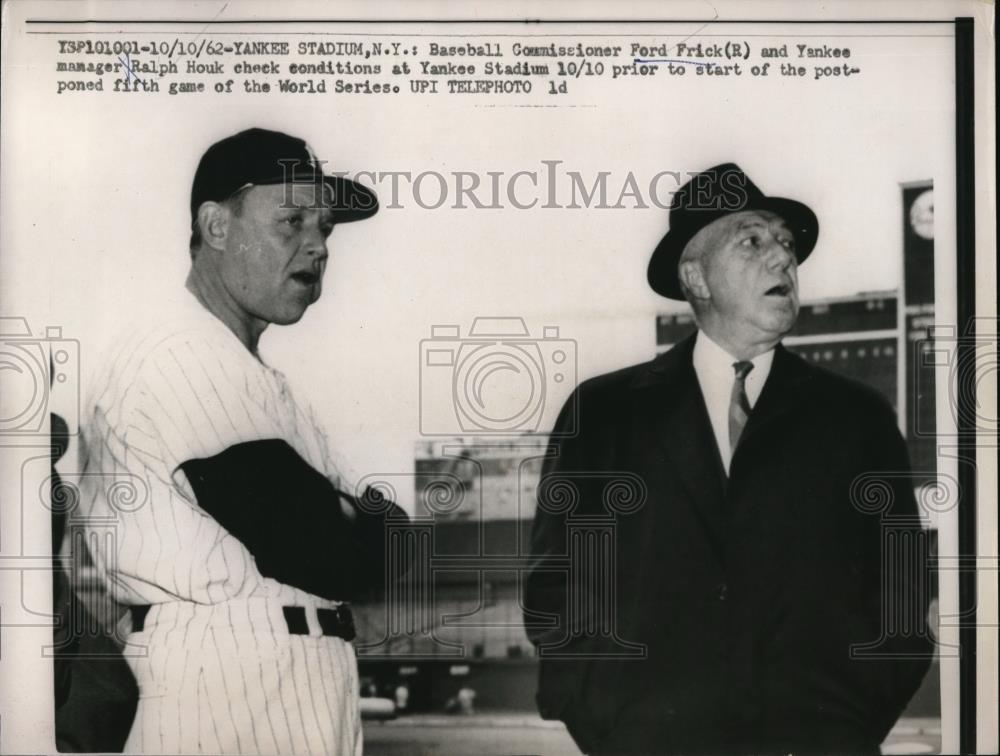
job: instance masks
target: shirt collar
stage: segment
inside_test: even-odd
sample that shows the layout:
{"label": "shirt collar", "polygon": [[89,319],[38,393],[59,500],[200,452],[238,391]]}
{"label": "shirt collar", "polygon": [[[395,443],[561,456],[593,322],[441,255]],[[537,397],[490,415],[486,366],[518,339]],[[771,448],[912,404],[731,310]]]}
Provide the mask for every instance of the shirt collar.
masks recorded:
{"label": "shirt collar", "polygon": [[[735,376],[733,365],[738,360],[713,340],[703,331],[699,329],[693,351],[693,364],[700,383],[707,393],[716,390],[728,399]],[[751,406],[755,404],[771,369],[775,352],[774,347],[750,360],[754,366],[746,378],[746,390]]]}

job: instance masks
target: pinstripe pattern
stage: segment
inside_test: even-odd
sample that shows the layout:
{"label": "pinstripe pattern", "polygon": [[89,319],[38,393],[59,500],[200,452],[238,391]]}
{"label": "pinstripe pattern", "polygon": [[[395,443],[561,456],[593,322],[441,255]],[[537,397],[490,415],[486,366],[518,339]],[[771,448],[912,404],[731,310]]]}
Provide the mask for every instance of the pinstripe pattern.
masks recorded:
{"label": "pinstripe pattern", "polygon": [[[125,750],[132,753],[360,753],[362,743],[357,697],[357,673],[353,648],[340,639],[321,635],[314,609],[338,605],[260,575],[249,551],[200,508],[179,465],[190,459],[213,456],[234,445],[255,440],[284,439],[310,464],[340,485],[347,485],[312,412],[297,405],[283,376],[255,359],[226,327],[191,298],[174,314],[149,327],[139,327],[119,342],[95,380],[83,426],[85,469],[81,493],[83,514],[99,525],[102,517],[117,523],[114,553],[92,555],[114,598],[129,604],[153,604],[142,632],[128,636],[135,652],[127,655],[140,687],[139,707]],[[109,481],[141,480],[150,496],[141,506],[120,506],[108,497]],[[311,635],[288,635],[281,606],[305,606]]]}

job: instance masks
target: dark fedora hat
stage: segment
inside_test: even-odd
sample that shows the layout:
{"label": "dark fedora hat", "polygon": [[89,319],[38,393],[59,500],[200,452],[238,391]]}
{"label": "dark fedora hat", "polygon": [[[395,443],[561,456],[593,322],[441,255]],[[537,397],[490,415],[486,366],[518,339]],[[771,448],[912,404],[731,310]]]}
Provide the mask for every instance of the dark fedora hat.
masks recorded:
{"label": "dark fedora hat", "polygon": [[755,210],[771,211],[781,217],[795,236],[796,254],[799,264],[807,258],[815,246],[818,234],[818,221],[812,210],[803,203],[786,198],[766,196],[735,163],[725,163],[694,175],[673,194],[669,216],[669,230],[657,246],[650,260],[647,273],[648,282],[654,291],[668,298],[684,300],[678,273],[678,265],[685,246],[700,230],[716,220],[736,212]]}
{"label": "dark fedora hat", "polygon": [[325,175],[321,162],[303,139],[280,132],[256,128],[251,128],[220,140],[207,149],[200,161],[193,182],[191,196],[191,217],[196,218],[200,205],[207,201],[224,201],[242,189],[254,186],[288,183],[323,183],[330,187],[332,194],[330,207],[338,215],[337,222],[348,222],[369,217],[375,214],[379,207],[376,195],[363,185],[337,175]]}

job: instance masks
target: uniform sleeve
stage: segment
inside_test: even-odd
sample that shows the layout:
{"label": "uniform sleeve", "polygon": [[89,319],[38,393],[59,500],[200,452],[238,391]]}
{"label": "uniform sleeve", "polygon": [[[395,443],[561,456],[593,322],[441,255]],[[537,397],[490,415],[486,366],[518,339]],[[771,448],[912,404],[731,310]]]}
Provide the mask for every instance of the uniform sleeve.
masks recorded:
{"label": "uniform sleeve", "polygon": [[[249,549],[261,574],[327,599],[352,600],[371,589],[382,587],[387,573],[385,528],[387,520],[406,520],[405,514],[391,503],[370,495],[362,502],[336,488],[330,480],[310,466],[292,447],[282,440],[266,440],[236,445],[211,458],[187,460],[181,467],[196,495],[198,503]],[[355,511],[353,521],[346,516],[340,504],[343,498]]]}
{"label": "uniform sleeve", "polygon": [[254,589],[262,579],[245,547],[199,507],[186,481],[177,471],[184,460],[217,452],[229,444],[269,432],[265,412],[240,400],[240,394],[253,395],[253,386],[235,390],[226,346],[194,333],[171,334],[156,344],[131,351],[127,360],[111,369],[107,386],[100,386],[85,428],[89,460],[83,485],[94,490],[87,498],[92,513],[115,518],[114,545],[109,554],[96,556],[107,568],[108,582],[116,598],[127,603],[153,603],[178,599],[202,603],[218,603]]}
{"label": "uniform sleeve", "polygon": [[[267,577],[325,598],[344,600],[382,585],[385,577],[385,525],[387,518],[406,516],[390,502],[361,502],[343,492],[338,470],[317,469],[284,439],[298,433],[296,405],[279,380],[270,385],[267,372],[247,363],[248,356],[229,342],[192,332],[171,335],[150,350],[130,375],[127,369],[119,379],[126,389],[109,393],[122,398],[107,408],[109,458],[147,479],[155,493],[148,507],[125,516],[124,543],[119,549],[118,570],[133,585],[151,585],[160,590],[159,597],[142,590],[147,600],[168,600],[172,595],[194,601],[221,601],[249,590]],[[354,517],[345,515],[342,500]]]}

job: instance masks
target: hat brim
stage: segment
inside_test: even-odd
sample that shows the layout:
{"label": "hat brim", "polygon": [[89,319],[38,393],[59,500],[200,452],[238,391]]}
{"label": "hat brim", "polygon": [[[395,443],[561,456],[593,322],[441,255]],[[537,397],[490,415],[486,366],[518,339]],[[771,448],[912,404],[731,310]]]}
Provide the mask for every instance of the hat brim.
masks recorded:
{"label": "hat brim", "polygon": [[257,180],[253,185],[271,185],[289,183],[313,184],[322,181],[332,190],[332,200],[329,206],[336,215],[336,223],[343,223],[366,219],[376,214],[379,209],[378,199],[374,192],[359,183],[343,177],[314,173],[294,175],[292,181],[288,181],[286,176],[278,176],[271,180]]}
{"label": "hat brim", "polygon": [[683,301],[685,298],[680,284],[678,268],[681,255],[688,242],[702,229],[717,220],[733,213],[754,210],[770,211],[781,217],[795,236],[797,261],[800,265],[813,252],[818,236],[818,219],[809,207],[798,201],[780,197],[761,197],[738,209],[698,213],[699,223],[669,230],[656,247],[650,260],[647,272],[647,280],[654,291],[668,298]]}

